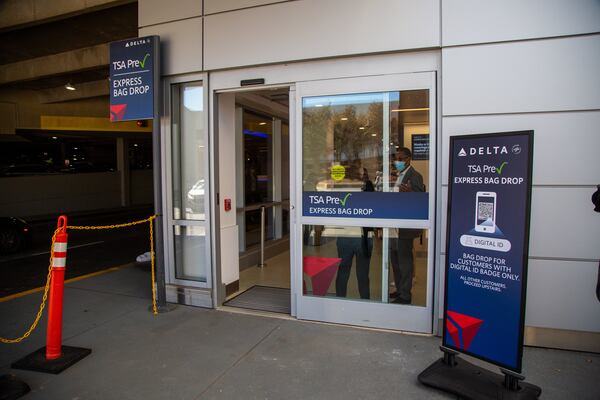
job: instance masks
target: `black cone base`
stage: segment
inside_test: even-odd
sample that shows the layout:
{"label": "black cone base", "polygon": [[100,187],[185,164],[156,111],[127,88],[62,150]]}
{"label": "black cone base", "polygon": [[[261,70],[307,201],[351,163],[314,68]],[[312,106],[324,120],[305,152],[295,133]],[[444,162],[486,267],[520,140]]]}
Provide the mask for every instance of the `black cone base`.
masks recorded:
{"label": "black cone base", "polygon": [[52,360],[46,360],[46,347],[41,348],[35,352],[15,362],[11,366],[12,368],[17,369],[56,374],[60,373],[85,357],[91,353],[91,349],[67,346],[62,346],[62,355],[58,359]]}
{"label": "black cone base", "polygon": [[442,358],[431,365],[419,375],[418,379],[422,384],[454,394],[458,396],[462,399],[479,400],[521,400],[538,399],[541,393],[540,387],[523,382],[519,383],[520,389],[517,391],[510,391],[504,385],[504,376],[487,370],[477,366],[457,357],[455,366],[451,367],[444,363]]}
{"label": "black cone base", "polygon": [[21,397],[30,391],[30,387],[24,382],[15,376],[9,374],[0,376],[0,400],[12,400],[17,399]]}

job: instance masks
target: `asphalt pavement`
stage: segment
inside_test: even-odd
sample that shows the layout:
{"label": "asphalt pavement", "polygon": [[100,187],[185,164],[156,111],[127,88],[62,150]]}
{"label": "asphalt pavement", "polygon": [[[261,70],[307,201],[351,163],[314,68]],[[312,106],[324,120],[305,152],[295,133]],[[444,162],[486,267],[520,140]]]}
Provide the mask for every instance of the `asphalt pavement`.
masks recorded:
{"label": "asphalt pavement", "polygon": [[[118,229],[85,231],[69,230],[69,235],[66,280],[108,268],[134,262],[137,256],[149,250],[149,232],[148,223],[136,226]],[[49,263],[51,238],[56,226],[56,218],[45,218],[29,222],[32,232],[32,244],[17,253],[0,257],[0,297],[6,296],[43,286],[46,281]],[[152,207],[144,206],[124,209],[108,210],[90,213],[79,213],[68,217],[68,225],[83,225],[88,226],[117,224],[146,218],[153,213]]]}

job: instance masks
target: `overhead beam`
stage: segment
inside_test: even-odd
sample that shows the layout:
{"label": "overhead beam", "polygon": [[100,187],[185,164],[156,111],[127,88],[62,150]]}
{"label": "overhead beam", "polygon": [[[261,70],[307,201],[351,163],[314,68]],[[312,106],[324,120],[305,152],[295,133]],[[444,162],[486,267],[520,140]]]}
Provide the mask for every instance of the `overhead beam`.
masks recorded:
{"label": "overhead beam", "polygon": [[137,0],[62,0],[58,1],[40,0],[2,0],[0,3],[0,31],[13,29],[48,22],[102,9],[117,6],[123,4],[135,2]]}
{"label": "overhead beam", "polygon": [[63,75],[69,72],[75,72],[92,69],[108,65],[109,61],[109,44],[101,44],[99,45],[65,52],[22,61],[10,64],[0,65],[0,85],[39,79],[56,75]]}
{"label": "overhead beam", "polygon": [[103,80],[82,83],[75,85],[76,91],[67,90],[62,86],[50,89],[41,90],[40,93],[42,103],[54,103],[78,100],[102,96],[109,96],[109,83],[107,78]]}
{"label": "overhead beam", "polygon": [[152,132],[152,123],[147,123],[143,126],[138,126],[136,121],[129,121],[111,122],[108,116],[104,118],[96,117],[64,116],[58,116],[42,115],[40,118],[40,126],[42,130],[70,131],[74,131],[115,132],[143,132],[147,133]]}

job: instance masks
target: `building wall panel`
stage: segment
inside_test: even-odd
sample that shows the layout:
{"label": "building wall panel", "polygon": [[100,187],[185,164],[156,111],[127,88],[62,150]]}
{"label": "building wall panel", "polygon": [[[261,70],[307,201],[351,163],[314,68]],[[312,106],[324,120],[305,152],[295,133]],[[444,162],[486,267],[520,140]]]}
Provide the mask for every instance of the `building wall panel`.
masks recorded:
{"label": "building wall panel", "polygon": [[595,295],[596,284],[598,277],[598,262],[583,262],[552,260],[534,260],[529,261],[529,269],[526,314],[526,325],[538,327],[595,332],[600,332],[600,303]]}
{"label": "building wall panel", "polygon": [[543,40],[448,48],[442,49],[443,116],[463,115],[576,110],[600,110],[600,80],[597,75],[600,68],[600,35],[585,36]]}
{"label": "building wall panel", "polygon": [[167,3],[163,0],[138,0],[138,26],[141,27],[174,21],[194,17],[202,16],[202,0],[182,0],[172,1]]}
{"label": "building wall panel", "polygon": [[246,8],[259,6],[282,2],[283,1],[271,0],[204,0],[204,11],[205,15],[230,11]]}
{"label": "building wall panel", "polygon": [[302,0],[205,16],[205,69],[210,70],[231,67],[356,54],[435,47],[440,45],[439,22],[439,3],[434,0],[419,1],[403,0],[375,0],[367,2],[350,2],[343,0]]}
{"label": "building wall panel", "polygon": [[202,70],[203,55],[202,54],[202,17],[198,17],[189,19],[142,28],[138,31],[140,36],[159,35],[161,40],[161,72],[162,76],[184,73],[197,72]]}
{"label": "building wall panel", "polygon": [[548,37],[594,33],[600,32],[600,2],[596,0],[501,0],[491,1],[469,0],[441,0],[442,10],[442,40],[443,46],[461,45],[467,44],[517,40]]}

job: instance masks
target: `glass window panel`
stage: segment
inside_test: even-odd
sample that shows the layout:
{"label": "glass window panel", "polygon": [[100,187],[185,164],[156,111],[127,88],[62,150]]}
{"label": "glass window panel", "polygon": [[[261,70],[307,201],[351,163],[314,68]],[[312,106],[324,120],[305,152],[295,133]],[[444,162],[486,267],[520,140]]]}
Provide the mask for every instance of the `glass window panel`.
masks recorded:
{"label": "glass window panel", "polygon": [[172,85],[172,153],[173,175],[173,218],[188,220],[205,220],[204,202],[207,183],[204,168],[206,150],[204,140],[204,99],[202,83],[197,82]]}
{"label": "glass window panel", "polygon": [[[429,129],[429,90],[424,90],[401,91],[309,97],[303,98],[303,191],[379,191],[384,192],[427,191],[429,179],[428,141]],[[416,157],[411,157],[416,150]],[[344,173],[334,173],[340,170]]]}
{"label": "glass window panel", "polygon": [[203,282],[207,281],[206,248],[205,242],[206,240],[205,226],[182,226],[176,225],[174,228],[175,265],[176,279],[191,280]]}
{"label": "glass window panel", "polygon": [[427,297],[427,273],[428,257],[427,230],[329,226],[317,225],[303,225],[303,279],[304,295],[315,296],[324,296],[404,305],[425,306]]}

